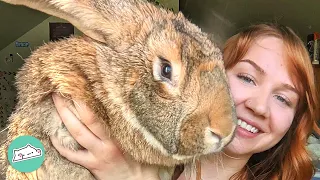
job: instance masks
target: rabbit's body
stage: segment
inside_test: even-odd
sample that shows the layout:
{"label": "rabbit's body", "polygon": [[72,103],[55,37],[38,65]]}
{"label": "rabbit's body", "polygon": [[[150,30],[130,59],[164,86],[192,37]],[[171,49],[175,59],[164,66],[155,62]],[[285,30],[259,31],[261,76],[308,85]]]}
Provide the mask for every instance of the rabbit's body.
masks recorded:
{"label": "rabbit's body", "polygon": [[[17,84],[19,103],[16,107],[16,112],[10,118],[10,126],[7,143],[19,136],[24,135],[31,135],[39,139],[44,145],[46,152],[45,156],[46,160],[43,166],[38,171],[39,179],[49,179],[56,180],[67,179],[71,177],[78,180],[94,179],[90,172],[86,169],[80,166],[70,162],[58,154],[51,143],[49,137],[54,135],[58,137],[62,145],[76,151],[80,148],[77,142],[72,138],[59,119],[51,97],[51,92],[58,92],[71,95],[79,99],[85,100],[96,113],[97,117],[103,117],[104,122],[117,124],[117,129],[110,129],[111,133],[120,138],[122,143],[128,152],[138,148],[141,151],[135,151],[134,155],[136,159],[145,159],[145,157],[152,157],[153,147],[146,144],[135,144],[135,147],[130,147],[131,143],[128,141],[135,141],[131,137],[142,138],[138,131],[124,123],[111,122],[108,118],[107,111],[103,107],[102,97],[104,98],[108,95],[107,91],[97,79],[102,79],[97,68],[96,54],[97,52],[91,39],[79,38],[74,37],[69,39],[54,43],[50,43],[36,50],[17,75]],[[110,69],[110,78],[119,81],[116,77],[123,76],[123,73],[130,73],[129,67],[124,67],[123,72],[118,69]],[[11,168],[6,173],[7,179],[19,179],[26,176]],[[167,160],[161,159],[152,159],[151,161],[162,164],[175,164],[169,156]],[[6,144],[1,151],[5,160],[7,149],[9,144]],[[123,88],[120,82],[118,87],[110,87],[109,91],[117,91],[117,88]],[[109,63],[122,63],[119,61],[111,61],[116,56],[110,56]],[[107,48],[110,52],[105,55],[112,55],[112,50]],[[57,56],[62,57],[52,61]],[[65,54],[66,51],[74,53]],[[103,102],[107,105],[111,102]],[[76,58],[80,56],[85,58]],[[113,106],[108,109],[114,109]],[[148,154],[143,153],[148,152]]]}
{"label": "rabbit's body", "polygon": [[[16,107],[16,110],[9,119],[10,123],[7,143],[2,147],[1,154],[3,159],[6,159],[7,149],[10,142],[17,137],[23,135],[31,135],[37,138],[43,143],[45,150],[45,156],[46,160],[37,173],[38,179],[68,179],[73,176],[76,179],[94,179],[88,170],[78,165],[72,163],[60,156],[51,143],[49,137],[51,135],[56,135],[62,143],[65,146],[75,150],[79,148],[78,144],[74,140],[63,127],[60,120],[56,118],[58,115],[54,107],[51,95],[52,92],[61,92],[76,93],[84,99],[90,99],[86,94],[92,94],[92,92],[86,91],[86,86],[91,86],[95,83],[88,81],[84,81],[85,70],[80,65],[84,63],[94,63],[95,51],[93,51],[94,47],[85,40],[78,38],[74,38],[56,43],[50,43],[36,50],[17,75],[17,85],[19,102]],[[25,173],[21,173],[9,166],[6,177],[13,180],[24,179],[28,179]],[[77,55],[86,54],[85,58],[80,61],[72,61]],[[61,57],[54,61],[50,61],[53,55],[52,52]],[[67,50],[71,48],[73,53],[66,55],[64,50]],[[28,176],[35,175],[35,173],[27,173]],[[69,46],[67,41],[75,46]],[[5,161],[7,166],[9,161]],[[68,78],[62,77],[67,75]],[[57,84],[61,84],[58,88]]]}
{"label": "rabbit's body", "polygon": [[[15,111],[10,118],[10,122],[7,142],[1,147],[2,160],[5,164],[7,179],[28,179],[28,176],[35,176],[31,179],[59,180],[72,179],[94,179],[88,170],[65,159],[55,150],[50,141],[49,136],[56,136],[62,145],[70,149],[77,150],[81,148],[57,118],[58,116],[51,98],[52,92],[58,92],[67,97],[83,100],[93,110],[98,121],[102,121],[125,153],[138,161],[159,166],[163,176],[167,169],[169,177],[175,165],[189,162],[196,157],[219,151],[232,139],[235,126],[236,116],[223,65],[221,52],[198,28],[187,21],[182,15],[178,15],[159,9],[148,3],[136,0],[112,0],[91,2],[67,0],[54,0],[34,1],[24,0],[18,1],[4,0],[10,3],[18,3],[50,13],[71,21],[89,37],[73,37],[57,42],[51,42],[39,48],[29,57],[17,75],[18,104]],[[44,145],[46,151],[44,164],[37,171],[27,174],[16,171],[9,164],[6,157],[8,146],[13,139],[22,135],[31,135],[39,139]],[[91,18],[95,19],[96,23],[84,21]],[[111,12],[115,12],[115,18],[109,18]]]}

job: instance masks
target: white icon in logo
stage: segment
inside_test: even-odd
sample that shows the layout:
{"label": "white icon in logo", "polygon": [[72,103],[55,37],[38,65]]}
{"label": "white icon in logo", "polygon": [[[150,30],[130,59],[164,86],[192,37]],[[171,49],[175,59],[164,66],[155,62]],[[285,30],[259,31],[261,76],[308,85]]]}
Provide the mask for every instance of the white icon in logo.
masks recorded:
{"label": "white icon in logo", "polygon": [[40,148],[36,148],[33,146],[29,144],[27,144],[27,145],[18,149],[13,149],[13,157],[12,161],[13,163],[27,160],[40,157],[42,156],[42,150]]}

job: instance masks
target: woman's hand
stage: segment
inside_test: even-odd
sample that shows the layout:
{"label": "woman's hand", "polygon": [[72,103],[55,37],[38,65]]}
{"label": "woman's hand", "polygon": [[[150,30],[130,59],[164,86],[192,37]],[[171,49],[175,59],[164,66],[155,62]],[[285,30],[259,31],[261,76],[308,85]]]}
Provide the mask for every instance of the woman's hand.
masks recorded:
{"label": "woman's hand", "polygon": [[69,132],[78,143],[86,149],[84,150],[79,150],[75,152],[71,150],[67,149],[60,145],[56,137],[50,137],[54,146],[61,155],[73,162],[81,165],[88,169],[97,179],[150,179],[159,179],[158,174],[158,169],[152,166],[146,166],[134,161],[127,157],[125,157],[119,149],[115,142],[111,140],[105,127],[101,122],[96,120],[91,110],[82,102],[78,100],[73,100],[75,103],[75,109],[68,105],[67,100],[54,93],[53,99],[61,120],[65,125]]}

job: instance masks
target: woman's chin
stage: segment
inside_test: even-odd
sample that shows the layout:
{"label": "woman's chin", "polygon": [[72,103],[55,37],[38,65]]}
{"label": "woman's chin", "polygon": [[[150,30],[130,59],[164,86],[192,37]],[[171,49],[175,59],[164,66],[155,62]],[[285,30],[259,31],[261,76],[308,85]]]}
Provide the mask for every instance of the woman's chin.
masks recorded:
{"label": "woman's chin", "polygon": [[234,157],[251,157],[253,153],[254,155],[253,149],[254,151],[253,147],[250,146],[252,145],[246,144],[247,143],[241,141],[236,137],[224,150],[223,152],[228,156],[228,155]]}

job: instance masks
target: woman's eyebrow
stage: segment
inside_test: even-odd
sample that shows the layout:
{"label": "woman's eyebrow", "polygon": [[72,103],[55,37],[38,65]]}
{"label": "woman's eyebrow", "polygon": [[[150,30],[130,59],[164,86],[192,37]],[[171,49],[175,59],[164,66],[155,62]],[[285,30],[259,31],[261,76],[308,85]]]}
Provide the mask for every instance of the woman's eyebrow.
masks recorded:
{"label": "woman's eyebrow", "polygon": [[296,88],[295,88],[291,85],[290,84],[282,83],[282,87],[283,87],[294,92],[299,95],[299,94]]}
{"label": "woman's eyebrow", "polygon": [[[242,59],[244,60],[240,60],[239,62],[243,62],[248,63],[254,67],[257,71],[264,75],[267,73],[259,66],[254,62],[252,60],[246,59]],[[283,87],[296,93],[297,94],[299,94],[296,88],[295,88],[291,85],[290,84],[282,83],[282,87]]]}
{"label": "woman's eyebrow", "polygon": [[254,67],[257,71],[264,75],[266,74],[264,70],[254,62],[252,60],[246,59],[242,59],[244,60],[240,60],[240,62],[244,62],[248,63]]}

